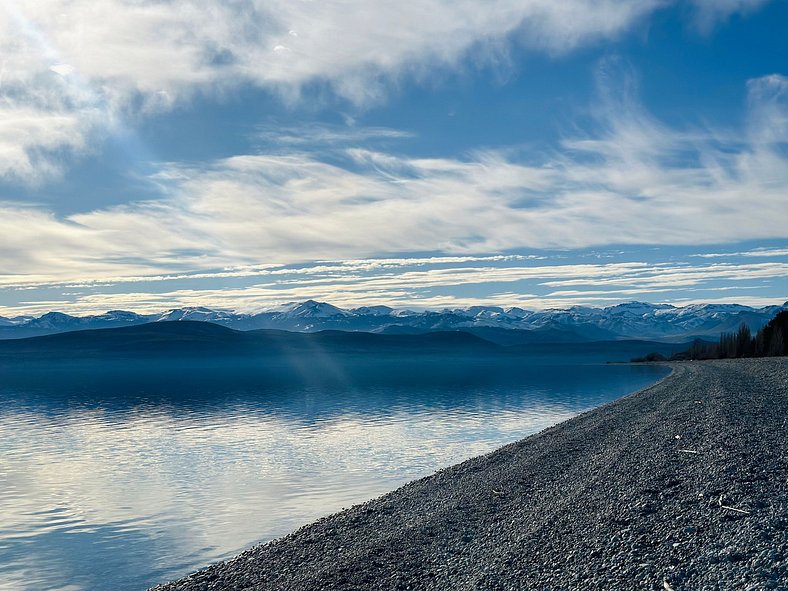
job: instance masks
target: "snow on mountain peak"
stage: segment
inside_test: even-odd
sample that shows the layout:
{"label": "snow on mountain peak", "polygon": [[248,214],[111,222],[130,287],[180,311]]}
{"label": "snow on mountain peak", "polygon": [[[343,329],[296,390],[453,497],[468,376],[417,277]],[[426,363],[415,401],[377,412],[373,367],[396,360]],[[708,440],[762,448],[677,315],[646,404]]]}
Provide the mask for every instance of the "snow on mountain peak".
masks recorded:
{"label": "snow on mountain peak", "polygon": [[111,321],[113,320],[118,321],[136,321],[143,318],[143,317],[136,313],[128,311],[118,310],[110,310],[96,317],[104,320]]}
{"label": "snow on mountain peak", "polygon": [[694,304],[681,307],[664,304],[629,302],[603,308],[576,306],[566,309],[549,309],[538,311],[527,311],[516,307],[474,306],[464,309],[447,309],[440,311],[413,311],[378,305],[345,310],[324,302],[308,300],[303,302],[294,302],[254,314],[218,310],[202,307],[188,307],[170,310],[160,314],[143,315],[121,310],[112,310],[100,315],[77,317],[59,312],[51,312],[38,317],[0,318],[0,338],[15,338],[75,330],[116,327],[149,322],[186,320],[211,322],[241,330],[264,329],[268,328],[300,331],[337,330],[373,332],[400,328],[406,330],[451,330],[486,327],[513,330],[559,331],[575,333],[590,341],[620,338],[684,338],[701,336],[715,338],[721,333],[733,331],[744,321],[755,331],[788,305],[756,308],[735,304]]}
{"label": "snow on mountain peak", "polygon": [[30,316],[17,316],[10,318],[4,317],[0,317],[0,326],[16,326],[28,322],[34,318]]}
{"label": "snow on mountain peak", "polygon": [[373,306],[365,306],[357,308],[350,310],[353,314],[360,315],[382,316],[386,316],[391,315],[394,311],[394,309],[388,306],[382,305],[375,305]]}
{"label": "snow on mountain peak", "polygon": [[183,307],[185,308],[173,309],[168,311],[158,316],[155,321],[182,321],[186,320],[201,321],[209,321],[209,322],[226,319],[233,317],[235,314],[231,312],[211,309],[203,307]]}
{"label": "snow on mountain peak", "polygon": [[504,309],[504,313],[510,317],[519,318],[524,318],[533,314],[533,311],[523,309],[518,307],[509,307]]}
{"label": "snow on mountain peak", "polygon": [[281,309],[281,313],[291,316],[317,318],[322,318],[336,316],[346,316],[351,314],[339,308],[324,302],[319,302],[311,299],[300,303],[287,304]]}

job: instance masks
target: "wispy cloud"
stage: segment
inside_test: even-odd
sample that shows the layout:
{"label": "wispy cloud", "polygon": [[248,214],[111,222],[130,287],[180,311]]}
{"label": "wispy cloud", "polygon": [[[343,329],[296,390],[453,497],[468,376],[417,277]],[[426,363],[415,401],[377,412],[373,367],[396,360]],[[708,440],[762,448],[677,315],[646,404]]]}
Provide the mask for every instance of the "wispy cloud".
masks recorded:
{"label": "wispy cloud", "polygon": [[766,4],[770,0],[690,0],[690,4],[694,7],[696,24],[702,32],[708,32],[719,23],[724,21],[736,14],[746,14],[755,10]]}
{"label": "wispy cloud", "polygon": [[554,287],[563,286],[607,287],[638,286],[646,289],[663,288],[675,288],[701,285],[710,281],[743,282],[755,280],[781,278],[788,275],[788,263],[765,263],[748,265],[728,263],[701,266],[681,265],[659,265],[639,270],[635,273],[621,273],[610,276],[597,276],[589,275],[575,278],[544,281],[542,285]]}
{"label": "wispy cloud", "polygon": [[781,257],[788,257],[788,248],[758,248],[750,250],[733,252],[724,253],[726,252],[704,253],[692,254],[691,257],[710,258],[724,258],[739,257],[758,258]]}
{"label": "wispy cloud", "polygon": [[[788,133],[788,85],[784,76],[772,75],[749,82],[748,124],[741,130],[675,129],[655,119],[630,95],[604,95],[598,107],[598,127],[564,140],[561,148],[539,160],[522,163],[503,151],[481,151],[464,158],[418,158],[346,145],[272,154],[242,155],[202,165],[166,165],[156,178],[168,197],[61,217],[39,208],[0,205],[0,284],[11,285],[121,281],[125,277],[185,275],[248,266],[381,257],[408,258],[411,253],[442,253],[456,257],[527,249],[582,248],[614,244],[689,245],[732,243],[748,240],[788,239],[788,160],[784,148]],[[353,130],[364,138],[391,132]]]}
{"label": "wispy cloud", "polygon": [[370,127],[336,126],[312,124],[295,127],[269,124],[261,127],[257,130],[255,137],[265,143],[273,146],[309,148],[343,145],[357,145],[363,142],[376,141],[399,140],[409,139],[415,137],[414,133],[406,131],[382,127]]}
{"label": "wispy cloud", "polygon": [[[0,154],[8,154],[0,174],[33,182],[57,171],[57,159],[47,151],[59,148],[74,150],[115,130],[122,121],[173,108],[198,94],[219,97],[243,84],[262,88],[289,101],[297,100],[308,87],[360,106],[380,102],[403,80],[423,82],[440,72],[483,66],[507,67],[509,50],[515,45],[550,54],[563,54],[579,47],[621,35],[670,2],[663,0],[491,0],[481,5],[473,0],[403,0],[395,4],[364,0],[307,2],[284,0],[251,0],[240,3],[205,0],[130,2],[123,0],[20,0],[0,4],[0,53],[3,57],[0,90],[0,117],[10,123],[7,131],[0,130]],[[752,9],[762,3],[752,0],[693,0],[700,21],[709,26],[733,13]]]}
{"label": "wispy cloud", "polygon": [[15,105],[8,106],[0,103],[0,177],[7,177],[30,182],[34,182],[60,175],[62,169],[59,160],[53,156],[65,147],[73,151],[82,151],[85,147],[85,135],[82,128],[83,122],[73,112],[40,109]]}
{"label": "wispy cloud", "polygon": [[[479,304],[536,308],[607,304],[628,300],[696,302],[719,298],[718,291],[734,292],[742,301],[776,303],[783,301],[780,297],[761,295],[767,282],[784,282],[788,274],[788,263],[720,263],[695,265],[684,262],[645,262],[636,260],[590,264],[559,262],[561,254],[553,253],[537,259],[526,257],[439,257],[337,261],[295,266],[278,266],[175,277],[160,277],[151,282],[143,278],[116,291],[112,285],[92,284],[57,289],[53,285],[46,293],[58,296],[28,299],[23,291],[16,306],[0,307],[0,314],[41,313],[54,309],[78,313],[94,312],[122,308],[151,312],[182,306],[203,306],[244,311],[256,311],[281,303],[311,298],[349,307],[384,303],[395,307],[415,309],[470,306]],[[226,279],[225,273],[234,278],[247,277],[248,285],[218,288],[212,279],[216,276]]]}

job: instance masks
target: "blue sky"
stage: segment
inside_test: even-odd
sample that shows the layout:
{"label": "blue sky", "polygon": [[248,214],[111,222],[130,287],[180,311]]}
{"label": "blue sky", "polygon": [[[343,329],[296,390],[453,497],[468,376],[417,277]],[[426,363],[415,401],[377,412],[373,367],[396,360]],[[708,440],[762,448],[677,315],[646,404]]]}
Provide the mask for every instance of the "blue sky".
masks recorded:
{"label": "blue sky", "polygon": [[417,309],[493,304],[534,308],[613,304],[621,301],[783,303],[788,293],[788,2],[760,0],[490,0],[405,0],[401,2],[282,0],[239,1],[21,0],[0,9],[0,315],[36,314],[55,309],[81,314],[121,308],[148,312],[192,304],[252,311],[287,301],[314,298],[346,306],[377,303]]}

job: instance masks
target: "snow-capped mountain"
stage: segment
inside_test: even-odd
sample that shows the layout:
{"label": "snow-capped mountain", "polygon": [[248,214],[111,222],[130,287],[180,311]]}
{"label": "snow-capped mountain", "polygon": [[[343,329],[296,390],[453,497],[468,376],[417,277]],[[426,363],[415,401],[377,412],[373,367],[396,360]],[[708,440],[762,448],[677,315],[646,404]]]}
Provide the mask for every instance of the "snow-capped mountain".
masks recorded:
{"label": "snow-capped mountain", "polygon": [[365,318],[366,315],[344,310],[327,303],[308,300],[304,302],[294,302],[282,305],[256,314],[237,317],[235,321],[225,325],[242,330],[272,328],[284,330],[303,332],[313,332],[326,329],[353,330],[366,330],[365,326],[357,327],[352,323],[352,319]]}
{"label": "snow-capped mountain", "polygon": [[[196,321],[211,322],[215,323],[232,322],[237,315],[229,311],[219,311],[201,307],[188,307],[184,308],[169,310],[160,315],[153,317],[153,320],[158,322],[163,321],[185,321],[183,320]],[[145,318],[151,318],[150,316]]]}
{"label": "snow-capped mountain", "polygon": [[327,303],[310,300],[303,302],[294,302],[256,313],[243,313],[199,307],[174,309],[160,314],[142,315],[125,311],[112,311],[99,315],[77,317],[53,311],[38,317],[0,318],[0,338],[18,338],[84,329],[108,328],[153,322],[190,320],[215,323],[238,330],[273,329],[303,332],[334,330],[397,333],[410,333],[440,330],[463,330],[501,342],[548,342],[593,341],[622,339],[685,340],[697,337],[717,338],[720,333],[734,331],[744,322],[755,332],[788,305],[754,308],[736,304],[701,304],[677,307],[671,305],[634,302],[601,308],[578,306],[565,309],[550,309],[537,311],[489,306],[476,306],[465,309],[446,309],[439,311],[396,310],[387,306],[368,306],[351,309],[343,309]]}
{"label": "snow-capped mountain", "polygon": [[381,305],[374,306],[369,306],[361,307],[350,310],[350,313],[357,315],[382,316],[388,316],[392,314],[395,310],[387,306]]}
{"label": "snow-capped mountain", "polygon": [[273,311],[284,317],[287,316],[294,318],[321,318],[344,317],[353,315],[352,312],[348,312],[341,309],[330,304],[313,300],[308,300],[300,303],[296,302],[283,305]]}
{"label": "snow-capped mountain", "polygon": [[100,315],[77,317],[58,312],[50,312],[38,317],[18,317],[10,320],[10,324],[0,323],[0,338],[19,338],[87,329],[110,328],[140,324],[152,321],[153,317],[139,315],[135,313],[126,311],[110,311]]}
{"label": "snow-capped mountain", "polygon": [[11,318],[8,318],[0,316],[0,327],[5,326],[14,326],[28,321],[34,318],[31,316],[19,316]]}

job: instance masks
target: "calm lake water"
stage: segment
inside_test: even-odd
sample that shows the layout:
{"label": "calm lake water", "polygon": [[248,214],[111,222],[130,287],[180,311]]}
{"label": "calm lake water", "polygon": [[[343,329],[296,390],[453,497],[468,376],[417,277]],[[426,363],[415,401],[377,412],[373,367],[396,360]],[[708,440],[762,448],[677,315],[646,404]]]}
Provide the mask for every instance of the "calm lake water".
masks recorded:
{"label": "calm lake water", "polygon": [[380,378],[332,380],[328,383],[275,383],[240,368],[173,369],[84,367],[79,370],[41,367],[15,372],[0,369],[0,590],[139,591],[232,555],[256,543],[280,536],[317,518],[379,495],[440,468],[488,451],[654,382],[666,373],[659,368],[603,365],[530,367],[433,363],[427,372],[404,368],[372,372]]}

